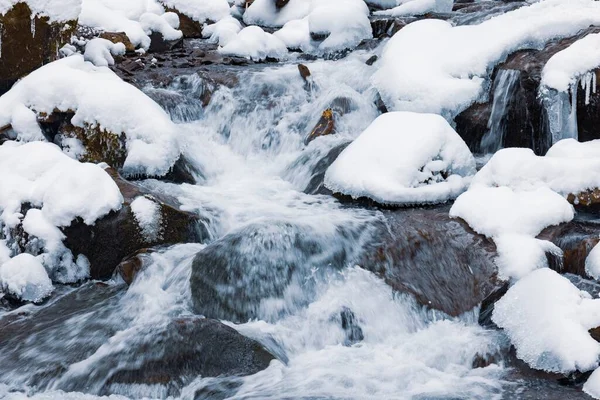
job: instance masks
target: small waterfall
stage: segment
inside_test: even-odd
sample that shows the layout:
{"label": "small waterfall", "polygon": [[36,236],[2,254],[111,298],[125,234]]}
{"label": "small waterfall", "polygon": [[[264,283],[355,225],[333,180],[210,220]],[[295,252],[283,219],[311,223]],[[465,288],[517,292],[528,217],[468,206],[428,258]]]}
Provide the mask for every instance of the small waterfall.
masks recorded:
{"label": "small waterfall", "polygon": [[487,124],[488,130],[482,138],[480,148],[482,153],[493,153],[502,148],[506,132],[506,116],[520,76],[520,71],[514,70],[499,70],[493,85],[493,102],[491,114]]}

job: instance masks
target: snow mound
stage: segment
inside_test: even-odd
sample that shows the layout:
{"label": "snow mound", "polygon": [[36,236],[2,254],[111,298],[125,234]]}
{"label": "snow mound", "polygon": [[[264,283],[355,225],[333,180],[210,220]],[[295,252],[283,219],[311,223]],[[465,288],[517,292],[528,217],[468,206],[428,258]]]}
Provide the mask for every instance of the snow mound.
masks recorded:
{"label": "snow mound", "polygon": [[583,391],[592,397],[600,400],[600,368],[594,371],[583,386]]}
{"label": "snow mound", "polygon": [[273,35],[266,32],[258,26],[250,26],[241,30],[233,39],[229,40],[227,44],[219,49],[222,54],[242,57],[258,61],[262,61],[268,58],[280,59],[286,56],[288,52],[286,46],[280,39]]}
{"label": "snow mound", "polygon": [[0,289],[24,301],[39,302],[51,294],[53,290],[52,282],[42,264],[37,258],[29,254],[24,253],[18,255],[6,262],[0,265]]}
{"label": "snow mound", "polygon": [[443,13],[447,13],[452,11],[454,0],[412,0],[404,1],[400,0],[400,5],[389,10],[380,11],[373,13],[376,15],[382,15],[396,17],[416,15],[422,15],[430,12]]}
{"label": "snow mound", "polygon": [[505,59],[508,54],[523,48],[538,48],[553,39],[574,35],[581,30],[600,23],[600,2],[585,0],[546,0],[504,14],[485,21],[478,25],[456,26],[442,20],[424,20],[411,23],[396,33],[386,46],[379,62],[379,70],[373,75],[373,82],[389,110],[438,113],[451,118],[485,95],[484,84],[495,65]]}
{"label": "snow mound", "polygon": [[207,21],[218,21],[230,15],[230,8],[227,0],[161,0],[162,4],[170,8],[175,9],[190,18],[198,22],[203,23]]}
{"label": "snow mound", "polygon": [[83,0],[81,13],[79,17],[79,24],[106,31],[115,32],[125,32],[134,46],[143,48],[147,50],[150,46],[151,40],[149,36],[152,32],[158,32],[167,40],[174,40],[182,37],[182,32],[177,30],[173,26],[173,13],[165,13],[164,7],[154,0],[129,0],[125,1],[109,0]]}
{"label": "snow mound", "polygon": [[551,57],[543,68],[541,84],[546,87],[561,92],[567,92],[572,87],[577,84],[580,78],[588,72],[600,67],[600,34],[591,34],[575,42],[570,46]]}
{"label": "snow mound", "polygon": [[243,16],[244,23],[248,25],[258,25],[268,27],[280,27],[284,25],[289,21],[301,19],[308,15],[311,5],[311,0],[290,0],[288,4],[281,9],[277,9],[274,0],[255,0],[246,10]]}
{"label": "snow mound", "polygon": [[598,139],[586,142],[580,142],[574,139],[570,138],[561,140],[556,143],[550,148],[546,154],[546,157],[581,159],[600,159],[600,139]]}
{"label": "snow mound", "polygon": [[568,280],[552,270],[545,268],[534,271],[513,285],[504,297],[497,302],[491,319],[507,333],[516,348],[517,356],[534,368],[552,372],[567,373],[577,370],[588,371],[597,367],[600,354],[600,344],[589,335],[588,330],[600,326],[600,299],[592,299],[588,293],[579,290]]}
{"label": "snow mound", "polygon": [[126,49],[124,43],[113,43],[107,39],[96,38],[89,41],[86,45],[84,55],[84,60],[92,63],[97,66],[105,66],[114,65],[115,62],[113,56],[125,55]]}
{"label": "snow mound", "polygon": [[547,254],[551,254],[557,257],[562,257],[563,253],[561,249],[551,242],[520,234],[504,234],[494,238],[497,248],[498,256],[495,262],[498,268],[500,278],[504,280],[513,279],[519,280],[536,269],[549,267],[548,258]]}
{"label": "snow mound", "polygon": [[600,280],[600,246],[596,245],[588,255],[585,261],[585,270],[587,274],[597,280]]}
{"label": "snow mound", "polygon": [[160,236],[161,220],[161,212],[160,205],[156,202],[144,196],[139,196],[131,203],[131,207],[134,217],[137,222],[143,237],[149,242],[157,240]]}
{"label": "snow mound", "polygon": [[221,47],[225,46],[234,39],[235,39],[237,35],[242,29],[241,23],[236,19],[232,17],[226,17],[213,24],[208,25],[204,25],[202,32],[203,37],[214,43],[218,43]]}
{"label": "snow mound", "polygon": [[31,10],[33,15],[48,17],[50,22],[64,22],[77,20],[82,8],[82,0],[0,0],[0,15],[5,15],[16,3],[26,3]]}
{"label": "snow mound", "polygon": [[[127,157],[122,171],[127,174],[144,174],[152,176],[160,176],[165,175],[180,156],[176,135],[178,129],[162,108],[142,92],[131,85],[124,82],[108,68],[95,66],[84,61],[83,56],[75,55],[70,57],[45,65],[15,84],[12,89],[0,98],[0,126],[11,124],[21,140],[34,139],[42,137],[40,129],[36,125],[34,112],[52,114],[55,110],[76,112],[71,123],[78,127],[96,126],[113,133],[126,135]],[[106,94],[110,95],[110,101],[106,101]]]}
{"label": "snow mound", "polygon": [[345,149],[326,172],[325,184],[330,190],[348,195],[354,198],[367,197],[384,204],[423,204],[444,202],[457,196],[464,191],[475,171],[475,161],[466,144],[442,117],[432,114],[421,114],[406,112],[393,112],[381,115],[352,143]]}
{"label": "snow mound", "polygon": [[574,216],[573,207],[567,202],[565,198],[548,188],[542,187],[529,191],[516,191],[506,186],[496,187],[479,187],[474,185],[470,189],[457,198],[450,212],[450,216],[459,217],[466,221],[476,232],[492,238],[508,233],[535,236],[539,234],[545,227],[570,221]]}

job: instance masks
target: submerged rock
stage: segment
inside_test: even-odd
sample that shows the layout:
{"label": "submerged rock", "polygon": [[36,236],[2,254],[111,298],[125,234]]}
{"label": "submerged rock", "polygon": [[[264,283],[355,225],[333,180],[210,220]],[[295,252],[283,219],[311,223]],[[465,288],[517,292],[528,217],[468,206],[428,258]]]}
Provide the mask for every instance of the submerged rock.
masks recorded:
{"label": "submerged rock", "polygon": [[[113,169],[106,169],[117,184],[124,198],[124,204],[118,212],[112,212],[99,220],[92,227],[77,219],[68,227],[62,229],[66,237],[65,244],[74,254],[84,254],[90,262],[91,279],[109,279],[122,259],[141,249],[155,246],[180,243],[201,242],[208,237],[208,232],[197,215],[180,210],[176,202],[163,196],[158,197],[151,195],[149,191],[136,184],[125,180]],[[157,218],[157,227],[153,229],[153,236],[144,235],[144,231],[131,207],[132,202],[138,197],[150,194],[152,200],[157,204],[158,213]]]}
{"label": "submerged rock", "polygon": [[49,17],[32,15],[32,11],[25,2],[18,2],[5,14],[0,16],[0,95],[6,92],[19,79],[41,66],[58,58],[59,50],[64,44],[68,43],[78,21],[61,22],[50,22]]}
{"label": "submerged rock", "polygon": [[321,136],[331,135],[335,133],[335,124],[334,113],[332,109],[328,107],[322,114],[316,126],[312,130],[310,134],[305,138],[304,144],[307,145],[312,141]]}

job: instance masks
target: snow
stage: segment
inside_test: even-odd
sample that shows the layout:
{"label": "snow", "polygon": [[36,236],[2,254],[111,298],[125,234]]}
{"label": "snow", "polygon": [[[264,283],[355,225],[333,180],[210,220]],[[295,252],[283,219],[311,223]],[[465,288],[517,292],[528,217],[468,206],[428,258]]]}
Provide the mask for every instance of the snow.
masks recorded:
{"label": "snow", "polygon": [[585,142],[580,142],[574,139],[570,138],[568,139],[560,140],[551,147],[546,154],[546,157],[581,159],[600,159],[600,139],[593,140]]}
{"label": "snow", "polygon": [[600,368],[594,371],[583,386],[583,391],[592,397],[597,398],[595,399],[600,399]]}
{"label": "snow", "polygon": [[248,25],[258,25],[268,27],[280,27],[293,20],[297,20],[306,17],[309,13],[311,5],[311,0],[290,0],[288,4],[279,10],[276,8],[274,0],[255,0],[250,7],[247,8],[243,16],[244,23]]}
{"label": "snow", "polygon": [[498,268],[500,279],[506,280],[511,279],[519,280],[536,269],[549,267],[547,254],[551,254],[559,258],[563,255],[562,250],[551,242],[534,238],[530,236],[521,234],[504,234],[494,238],[497,248],[498,256],[495,262]]}
{"label": "snow", "polygon": [[96,38],[89,41],[86,45],[84,55],[84,59],[92,63],[97,66],[105,66],[114,65],[115,62],[113,56],[125,55],[126,49],[124,43],[113,43],[107,39]]}
{"label": "snow", "polygon": [[600,246],[596,245],[588,255],[585,261],[585,270],[587,274],[597,280],[600,280]]}
{"label": "snow", "polygon": [[258,26],[250,26],[241,30],[233,39],[229,40],[225,46],[219,49],[222,54],[242,57],[258,61],[262,61],[268,58],[282,59],[287,53],[287,49],[284,43],[275,36],[266,32]]}
{"label": "snow", "polygon": [[537,48],[554,39],[576,34],[580,30],[595,24],[600,24],[600,2],[588,0],[546,0],[515,10],[485,21],[478,25],[462,26],[453,26],[448,22],[440,20],[422,20],[409,24],[393,36],[386,46],[379,62],[379,69],[373,77],[373,82],[389,110],[438,113],[451,118],[485,95],[485,83],[495,65],[505,59],[508,54],[522,48]]}
{"label": "snow", "polygon": [[422,15],[430,12],[443,13],[448,13],[452,11],[454,0],[414,0],[402,1],[400,5],[389,10],[380,11],[373,13],[376,15],[381,15],[397,17],[416,15]]}
{"label": "snow", "polygon": [[592,299],[588,293],[579,290],[567,279],[546,267],[532,272],[512,286],[504,297],[497,302],[491,319],[507,333],[516,348],[517,356],[534,368],[552,372],[567,373],[577,370],[588,371],[597,367],[600,354],[600,344],[589,335],[588,330],[600,326],[600,299]]}
{"label": "snow", "polygon": [[143,236],[148,242],[154,241],[160,236],[161,220],[161,212],[160,205],[156,202],[149,198],[144,196],[138,196],[131,204],[131,208]]}
{"label": "snow", "polygon": [[241,31],[242,27],[241,23],[236,19],[232,17],[226,17],[213,24],[204,25],[202,32],[203,37],[208,39],[211,43],[218,43],[221,47],[225,46],[236,37],[239,32]]}
{"label": "snow", "polygon": [[162,4],[170,8],[175,9],[190,18],[201,23],[208,21],[218,21],[230,15],[230,8],[227,0],[161,0]]}
{"label": "snow", "polygon": [[466,189],[471,177],[475,172],[475,161],[466,144],[443,118],[437,115],[405,112],[391,112],[380,116],[352,143],[345,149],[326,172],[325,185],[333,191],[348,195],[354,198],[367,197],[383,204],[423,204],[444,202],[457,196]]}
{"label": "snow", "polygon": [[384,9],[395,7],[399,5],[402,1],[403,0],[365,0],[366,3],[372,6],[375,6]]}
{"label": "snow", "polygon": [[[470,189],[457,198],[450,212],[451,217],[459,217],[465,220],[476,232],[492,238],[508,233],[535,236],[548,226],[570,221],[574,216],[574,209],[562,196],[547,188],[542,187],[529,191],[516,191],[506,186],[496,187],[481,187],[474,184]],[[477,176],[472,180],[475,183]]]}
{"label": "snow", "polygon": [[591,34],[575,42],[570,46],[551,57],[545,65],[542,72],[542,79],[541,84],[547,88],[553,89],[562,92],[568,92],[570,88],[577,84],[580,78],[588,72],[600,67],[600,34]]}
{"label": "snow", "polygon": [[53,290],[52,283],[47,273],[39,259],[29,254],[24,253],[18,255],[6,262],[0,264],[0,289],[24,301],[39,302],[51,294]]}
{"label": "snow", "polygon": [[[75,115],[72,120],[73,125],[81,127],[98,125],[109,132],[126,134],[127,157],[123,169],[124,174],[146,174],[152,176],[161,176],[168,172],[171,167],[179,157],[179,150],[176,136],[177,128],[162,108],[141,91],[123,81],[107,68],[94,66],[90,63],[85,62],[83,56],[75,55],[46,65],[33,72],[13,86],[11,90],[0,98],[0,126],[11,124],[22,111],[24,106],[39,113],[43,112],[50,114],[56,110],[63,111],[74,111]],[[19,125],[13,127],[19,135],[20,139],[24,140],[32,136],[33,117],[25,130]],[[106,101],[106,94],[110,94],[110,101]]]}
{"label": "snow", "polygon": [[148,50],[151,41],[149,35],[153,32],[160,32],[166,40],[174,40],[182,37],[182,33],[173,27],[173,13],[164,13],[164,7],[154,0],[130,0],[126,1],[110,0],[83,0],[81,13],[78,24],[111,32],[125,32],[134,46]]}
{"label": "snow", "polygon": [[50,22],[64,22],[76,20],[81,12],[81,6],[82,0],[0,0],[0,15],[5,15],[16,3],[26,3],[31,10],[33,15],[48,17]]}

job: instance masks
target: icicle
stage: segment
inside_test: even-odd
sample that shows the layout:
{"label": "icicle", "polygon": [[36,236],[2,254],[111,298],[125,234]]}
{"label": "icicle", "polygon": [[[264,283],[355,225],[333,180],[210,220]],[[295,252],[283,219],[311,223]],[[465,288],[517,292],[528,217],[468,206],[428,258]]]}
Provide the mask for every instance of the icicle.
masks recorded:
{"label": "icicle", "polygon": [[571,87],[571,110],[569,114],[566,126],[564,128],[565,131],[560,139],[569,138],[573,138],[577,139],[578,135],[577,120],[577,103],[578,85],[576,84]]}
{"label": "icicle", "polygon": [[35,38],[36,32],[36,19],[35,15],[32,14],[31,19],[31,33],[33,38]]}
{"label": "icicle", "polygon": [[3,26],[4,25],[0,24],[0,59],[2,56],[2,40],[3,30]]}

